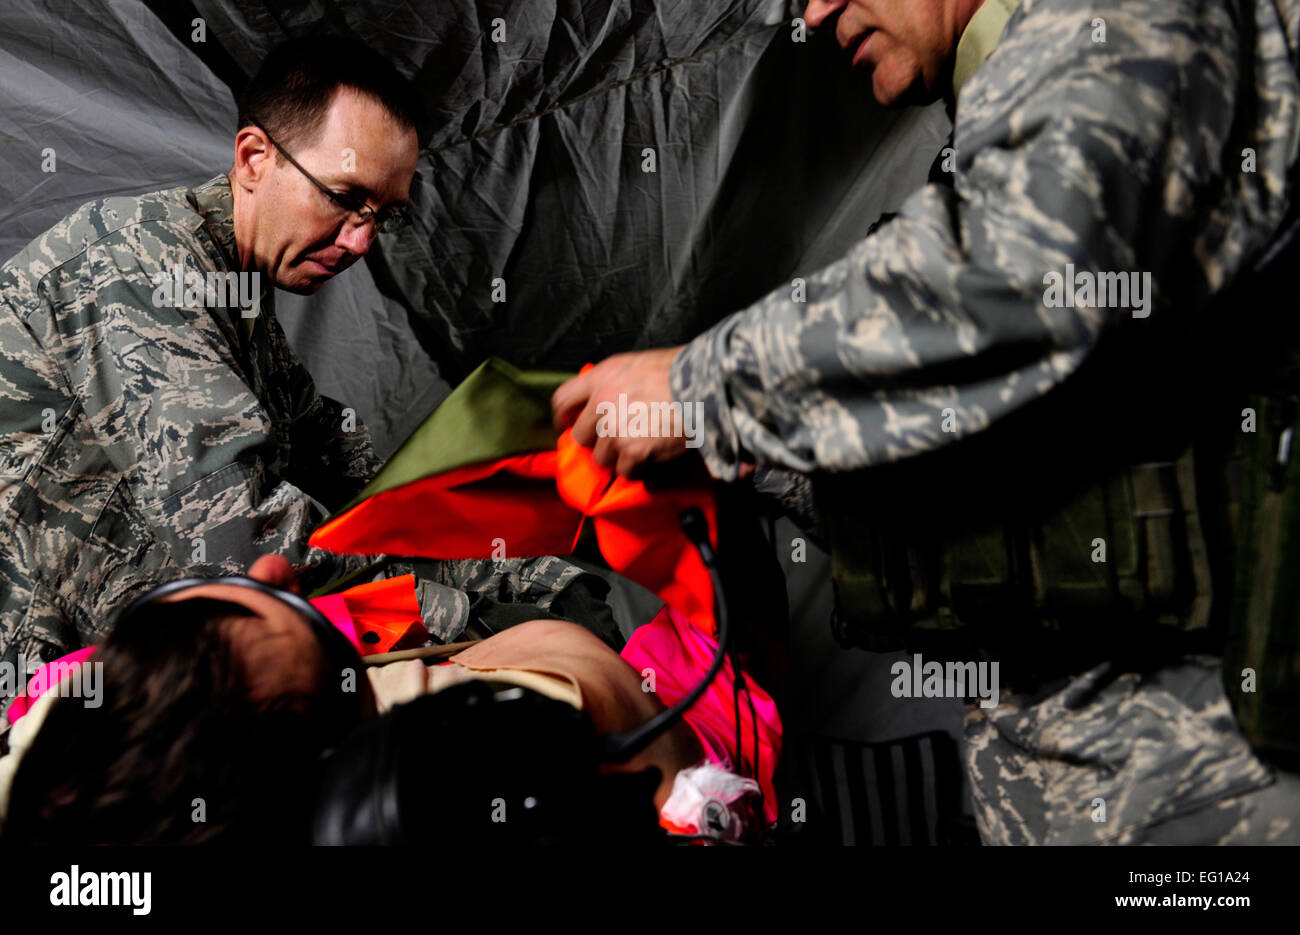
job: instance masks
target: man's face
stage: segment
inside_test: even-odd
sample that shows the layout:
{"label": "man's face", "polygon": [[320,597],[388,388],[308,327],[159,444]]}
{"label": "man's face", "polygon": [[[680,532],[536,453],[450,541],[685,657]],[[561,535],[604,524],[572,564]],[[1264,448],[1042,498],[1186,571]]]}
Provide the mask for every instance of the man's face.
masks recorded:
{"label": "man's face", "polygon": [[[299,294],[313,294],[322,284],[367,253],[376,235],[372,221],[358,224],[353,216],[345,216],[302,172],[286,159],[277,159],[276,149],[256,127],[245,127],[237,136],[234,184],[242,190],[236,197],[236,234],[243,266],[261,271],[278,287]],[[416,131],[398,125],[378,101],[345,88],[337,89],[316,140],[278,141],[306,171],[334,193],[356,193],[375,211],[406,204],[418,157]]]}
{"label": "man's face", "polygon": [[852,66],[872,71],[873,94],[881,105],[888,107],[929,103],[941,95],[949,78],[960,33],[979,4],[979,0],[810,0],[803,17],[810,28],[820,27],[837,11],[843,10],[834,27],[837,43],[852,55]]}

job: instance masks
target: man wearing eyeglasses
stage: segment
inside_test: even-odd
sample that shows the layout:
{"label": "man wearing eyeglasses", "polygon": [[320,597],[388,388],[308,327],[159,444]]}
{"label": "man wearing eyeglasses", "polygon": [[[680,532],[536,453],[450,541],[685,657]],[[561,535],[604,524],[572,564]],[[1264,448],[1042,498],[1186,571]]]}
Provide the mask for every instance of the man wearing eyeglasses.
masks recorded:
{"label": "man wearing eyeglasses", "polygon": [[[319,395],[273,316],[273,287],[308,295],[364,257],[379,236],[402,226],[419,151],[419,103],[412,89],[387,61],[349,39],[317,38],[285,44],[271,53],[241,98],[232,170],[198,186],[91,202],[61,221],[0,269],[0,382],[6,402],[0,421],[0,657],[15,674],[0,689],[7,701],[25,671],[99,639],[117,610],[152,583],[185,573],[239,572],[265,551],[288,557],[308,591],[364,564],[366,558],[341,559],[307,547],[308,535],[333,510],[352,498],[380,466],[367,430],[341,404]],[[465,626],[473,590],[546,606],[583,573],[569,562],[546,558],[526,561],[440,563],[416,586],[425,625],[448,642]]]}

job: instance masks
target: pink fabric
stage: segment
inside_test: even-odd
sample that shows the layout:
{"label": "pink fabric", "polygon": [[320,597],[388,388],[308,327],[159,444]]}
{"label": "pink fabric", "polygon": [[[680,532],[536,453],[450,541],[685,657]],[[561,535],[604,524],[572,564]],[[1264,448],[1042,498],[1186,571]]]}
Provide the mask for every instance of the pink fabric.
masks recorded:
{"label": "pink fabric", "polygon": [[27,713],[33,703],[57,684],[57,680],[49,684],[53,674],[61,666],[67,668],[81,663],[90,657],[96,647],[92,646],[74,651],[39,667],[28,682],[26,689],[15,698],[6,710],[6,716],[11,725]]}
{"label": "pink fabric", "polygon": [[[746,696],[740,698],[741,750],[737,752],[733,694],[736,677],[728,659],[716,678],[694,706],[685,713],[684,720],[695,733],[710,760],[741,775],[757,780],[763,792],[765,820],[775,821],[779,811],[772,777],[781,752],[782,726],[775,702],[750,676],[745,678],[758,720],[758,751],[753,750],[754,722]],[[683,698],[707,672],[717,647],[714,639],[695,628],[683,614],[665,606],[652,621],[636,630],[620,655],[640,673],[648,668],[654,671],[655,690],[661,702],[670,707]],[[25,689],[9,706],[5,713],[11,725],[27,713],[33,703],[53,686],[46,684],[57,666],[79,665],[93,654],[94,646],[77,650],[38,668]],[[356,644],[356,628],[340,595],[330,595],[311,602]]]}
{"label": "pink fabric", "polygon": [[352,644],[361,653],[363,649],[357,630],[356,622],[349,610],[343,593],[335,593],[311,599],[310,603],[330,620],[334,625]]}
{"label": "pink fabric", "polygon": [[[781,752],[782,724],[774,700],[747,674],[745,680],[757,717],[758,747],[756,769],[753,745],[754,722],[746,695],[740,696],[741,751],[735,751],[736,732],[733,695],[736,676],[728,658],[712,684],[695,704],[683,714],[685,722],[693,729],[710,760],[734,772],[758,781],[763,793],[765,820],[775,822],[779,810],[772,778]],[[716,651],[716,640],[693,627],[685,616],[666,605],[652,621],[636,630],[620,655],[640,673],[648,668],[653,670],[656,695],[669,708],[687,695],[709,669]]]}
{"label": "pink fabric", "polygon": [[342,592],[312,599],[311,603],[319,610],[347,637],[362,657],[390,651],[414,631],[422,639],[426,635],[421,613],[414,574],[408,574],[357,585]]}

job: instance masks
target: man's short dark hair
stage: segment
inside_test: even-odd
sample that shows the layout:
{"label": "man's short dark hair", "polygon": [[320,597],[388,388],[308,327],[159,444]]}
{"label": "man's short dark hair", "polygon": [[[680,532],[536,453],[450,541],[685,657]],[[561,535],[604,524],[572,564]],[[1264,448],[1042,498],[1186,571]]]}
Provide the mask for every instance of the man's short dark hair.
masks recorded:
{"label": "man's short dark hair", "polygon": [[231,625],[250,614],[242,605],[194,597],[184,601],[151,605],[123,619],[97,648],[92,661],[103,663],[100,705],[91,709],[74,697],[57,698],[14,776],[3,840],[7,844],[101,845],[278,842],[306,842],[313,794],[324,706],[316,698],[289,693],[263,702],[252,698],[246,672],[230,643]]}
{"label": "man's short dark hair", "polygon": [[331,101],[337,89],[343,86],[379,101],[399,125],[414,129],[422,142],[428,126],[416,91],[388,60],[357,40],[336,36],[316,36],[289,40],[272,49],[238,99],[239,129],[257,122],[285,147],[311,145],[319,136]]}

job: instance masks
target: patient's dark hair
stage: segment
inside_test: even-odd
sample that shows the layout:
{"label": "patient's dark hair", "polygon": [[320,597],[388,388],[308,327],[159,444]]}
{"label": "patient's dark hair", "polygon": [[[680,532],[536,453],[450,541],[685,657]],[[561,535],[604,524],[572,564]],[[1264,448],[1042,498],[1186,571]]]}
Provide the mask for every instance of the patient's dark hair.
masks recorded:
{"label": "patient's dark hair", "polygon": [[269,702],[252,701],[244,670],[230,645],[229,630],[249,611],[234,603],[196,598],[187,601],[147,605],[118,623],[91,659],[102,663],[101,703],[93,709],[74,696],[56,698],[14,777],[3,839],[10,844],[165,844],[305,840],[315,766],[320,725],[312,722],[320,708],[301,695],[285,694]]}
{"label": "patient's dark hair", "polygon": [[257,121],[282,145],[311,145],[318,137],[336,88],[347,87],[379,101],[400,125],[414,129],[422,142],[428,127],[419,98],[411,84],[382,56],[356,40],[335,36],[317,36],[289,40],[271,50],[240,96],[238,103],[238,124],[241,129]]}

